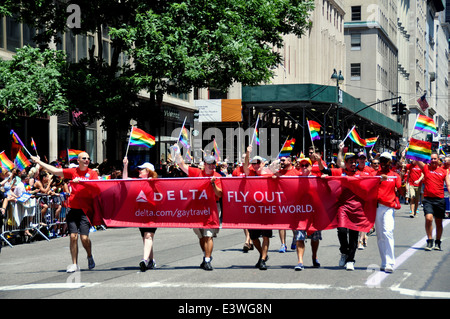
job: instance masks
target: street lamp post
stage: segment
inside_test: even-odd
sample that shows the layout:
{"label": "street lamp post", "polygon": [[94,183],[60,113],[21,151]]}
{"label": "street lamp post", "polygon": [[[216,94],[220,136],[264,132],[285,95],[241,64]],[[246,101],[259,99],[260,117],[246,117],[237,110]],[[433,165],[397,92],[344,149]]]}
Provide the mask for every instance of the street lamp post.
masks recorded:
{"label": "street lamp post", "polygon": [[341,92],[339,85],[343,83],[344,79],[341,69],[338,74],[335,68],[332,75],[331,74],[331,79],[336,82],[336,95],[337,99],[336,104],[336,129],[337,127],[336,134],[337,132],[335,139],[338,140],[340,139],[339,117],[339,107],[343,100],[342,90]]}

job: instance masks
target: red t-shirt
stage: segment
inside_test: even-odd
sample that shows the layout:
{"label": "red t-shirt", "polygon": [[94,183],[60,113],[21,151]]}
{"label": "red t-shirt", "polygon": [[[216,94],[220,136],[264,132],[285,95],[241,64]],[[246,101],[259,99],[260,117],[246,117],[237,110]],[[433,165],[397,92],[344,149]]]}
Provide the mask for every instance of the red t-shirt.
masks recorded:
{"label": "red t-shirt", "polygon": [[[80,180],[98,180],[98,176],[97,172],[93,170],[88,168],[87,170],[83,171],[82,171],[78,168],[69,168],[67,169],[63,169],[63,174],[65,179],[73,180],[73,179],[77,178]],[[81,208],[79,204],[78,203],[76,196],[77,192],[73,190],[72,190],[68,203],[68,207],[75,209],[79,209]]]}
{"label": "red t-shirt", "polygon": [[[242,165],[239,166],[235,169],[234,170],[233,169],[232,176],[245,176],[245,173]],[[253,169],[250,164],[249,169],[249,170],[253,170]]]}
{"label": "red t-shirt", "polygon": [[250,170],[248,177],[249,176],[273,176],[273,174],[269,169],[265,168],[263,168],[261,174],[256,174],[258,173],[254,170]]}
{"label": "red t-shirt", "polygon": [[283,169],[278,172],[279,175],[286,176],[301,176],[301,172],[294,168],[289,169],[291,170],[287,170]]}
{"label": "red t-shirt", "polygon": [[418,180],[421,177],[422,171],[418,165],[410,164],[409,164],[405,166],[408,173],[409,179],[409,184],[413,186],[417,187],[421,185],[423,181],[422,181],[418,184],[413,183]]}
{"label": "red t-shirt", "polygon": [[444,183],[447,172],[443,167],[438,167],[434,170],[430,170],[430,165],[424,165],[423,172],[425,176],[424,181],[424,197],[433,197],[444,198]]}
{"label": "red t-shirt", "polygon": [[388,180],[381,182],[378,191],[378,201],[379,203],[388,207],[392,207],[392,208],[396,207],[396,194],[395,190],[401,188],[401,179],[400,175],[390,170],[389,173],[381,173],[381,171],[377,171],[374,176],[386,175],[389,176],[394,176],[397,178],[388,178]]}
{"label": "red t-shirt", "polygon": [[[321,176],[322,174],[322,172],[320,170],[319,165],[316,160],[316,162],[313,163],[312,166],[311,174],[317,176]],[[326,162],[321,159],[322,163],[325,169],[326,168],[327,168]]]}
{"label": "red t-shirt", "polygon": [[[204,170],[197,168],[193,167],[189,167],[188,176],[189,177],[210,177],[215,176],[216,178],[215,183],[217,188],[221,189],[222,190],[221,180],[220,179],[222,176],[218,173],[215,170],[212,175],[211,173],[210,175],[206,174]],[[220,198],[216,196],[216,201],[219,201]]]}
{"label": "red t-shirt", "polygon": [[372,175],[375,170],[372,168],[366,165],[363,166],[361,171],[360,167],[361,168],[359,164],[357,167],[357,173],[359,172],[360,175],[355,175],[358,176],[368,176]]}
{"label": "red t-shirt", "polygon": [[354,171],[356,172],[351,172],[341,168],[331,168],[330,171],[331,169],[332,176],[360,176],[358,170]]}

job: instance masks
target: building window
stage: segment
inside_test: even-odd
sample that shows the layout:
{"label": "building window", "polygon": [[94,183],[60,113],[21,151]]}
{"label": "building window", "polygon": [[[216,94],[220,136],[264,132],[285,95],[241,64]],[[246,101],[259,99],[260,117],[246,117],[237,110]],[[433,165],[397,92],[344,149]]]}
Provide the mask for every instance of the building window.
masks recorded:
{"label": "building window", "polygon": [[351,36],[351,50],[361,50],[361,34],[359,33],[352,33]]}
{"label": "building window", "polygon": [[12,52],[16,52],[16,49],[21,47],[21,25],[12,17],[6,17],[6,32],[7,46],[7,50]]}
{"label": "building window", "polygon": [[352,21],[361,21],[361,6],[352,6],[351,9],[351,17]]}
{"label": "building window", "polygon": [[361,64],[359,63],[352,63],[351,66],[351,80],[360,80],[361,78]]}

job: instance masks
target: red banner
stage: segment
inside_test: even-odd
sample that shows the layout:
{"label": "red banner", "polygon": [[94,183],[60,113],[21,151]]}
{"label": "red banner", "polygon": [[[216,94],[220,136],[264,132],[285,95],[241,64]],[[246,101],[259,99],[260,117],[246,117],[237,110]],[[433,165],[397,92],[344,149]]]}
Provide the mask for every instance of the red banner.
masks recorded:
{"label": "red banner", "polygon": [[86,181],[71,184],[81,196],[77,198],[79,205],[87,214],[94,225],[103,224],[110,227],[175,227],[198,228],[219,228],[219,222],[218,211],[214,193],[208,178],[179,178],[181,179],[122,180]]}
{"label": "red banner", "polygon": [[330,229],[341,227],[367,232],[371,229],[375,221],[377,202],[378,186],[380,181],[378,177],[282,177],[278,178],[266,177],[222,178],[223,194],[223,213],[222,228],[264,229],[298,229],[312,231]]}
{"label": "red banner", "polygon": [[[379,177],[281,177],[277,178],[267,177],[231,177],[221,179],[223,190],[222,228],[263,229],[298,229],[312,231],[344,227],[359,231],[367,232],[373,227],[376,213]],[[83,208],[94,225],[105,224],[110,227],[172,227],[195,228],[219,228],[218,210],[213,190],[208,178],[178,178],[174,179],[85,181],[71,184],[77,192],[76,204],[70,206]]]}

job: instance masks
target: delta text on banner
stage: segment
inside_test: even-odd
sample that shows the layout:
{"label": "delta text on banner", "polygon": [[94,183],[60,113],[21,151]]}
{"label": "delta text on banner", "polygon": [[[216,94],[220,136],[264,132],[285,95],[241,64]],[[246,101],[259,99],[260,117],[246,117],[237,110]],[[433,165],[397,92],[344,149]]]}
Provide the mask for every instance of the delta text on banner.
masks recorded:
{"label": "delta text on banner", "polygon": [[193,228],[219,228],[218,210],[214,192],[208,178],[180,178],[178,179],[155,179],[145,180],[141,179],[121,180],[86,181],[75,184],[76,191],[81,191],[83,204],[81,208],[85,211],[93,225],[104,224],[109,227],[170,227]]}

